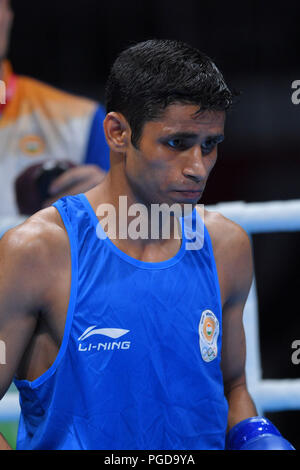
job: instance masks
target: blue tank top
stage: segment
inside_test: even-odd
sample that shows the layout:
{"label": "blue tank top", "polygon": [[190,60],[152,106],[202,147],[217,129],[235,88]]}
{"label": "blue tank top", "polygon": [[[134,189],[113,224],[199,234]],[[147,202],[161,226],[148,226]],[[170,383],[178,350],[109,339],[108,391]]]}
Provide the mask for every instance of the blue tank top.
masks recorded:
{"label": "blue tank top", "polygon": [[117,248],[109,238],[100,237],[98,219],[84,194],[63,198],[54,204],[64,223],[70,242],[72,270],[71,290],[62,343],[55,361],[47,371],[33,381],[15,380],[20,396],[21,413],[16,449],[86,449],[143,450],[224,449],[228,407],[224,394],[222,374],[220,367],[222,325],[220,293],[211,241],[206,228],[195,208],[192,221],[201,219],[203,245],[195,249],[187,249],[187,242],[192,239],[181,218],[183,230],[181,247],[173,258],[158,263],[145,262],[132,258]]}

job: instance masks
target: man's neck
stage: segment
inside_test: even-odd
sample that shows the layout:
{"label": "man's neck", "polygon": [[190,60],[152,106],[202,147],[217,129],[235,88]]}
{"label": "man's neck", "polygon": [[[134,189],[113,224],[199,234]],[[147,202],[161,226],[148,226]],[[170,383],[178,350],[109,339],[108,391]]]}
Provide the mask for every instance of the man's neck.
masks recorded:
{"label": "man's neck", "polygon": [[[122,188],[122,183],[118,182],[118,185],[114,184],[111,177],[113,172],[109,172],[108,177],[101,183],[101,189],[98,193],[101,202],[96,209],[96,213],[98,217],[104,216],[101,212],[101,203],[112,204],[116,212],[116,216],[117,225],[115,228],[117,233],[127,231],[130,225],[134,226],[134,220],[139,224],[139,230],[143,231],[143,228],[147,227],[149,236],[144,240],[139,240],[139,244],[143,245],[159,243],[159,241],[175,238],[181,238],[178,234],[178,221],[166,209],[165,213],[162,213],[163,203],[159,212],[158,208],[159,204],[138,201],[131,189],[125,184]],[[177,217],[181,217],[181,212]],[[120,228],[119,224],[123,225]],[[105,209],[105,205],[102,208]]]}
{"label": "man's neck", "polygon": [[[88,197],[102,227],[111,241],[123,251],[131,256],[139,258],[143,258],[143,254],[148,253],[155,258],[156,251],[159,257],[163,256],[167,259],[175,255],[180,247],[182,237],[180,224],[176,217],[166,217],[164,221],[162,217],[151,219],[153,214],[145,214],[137,212],[137,214],[130,213],[130,205],[136,202],[130,196],[126,196],[120,199],[120,193],[115,192],[111,192],[110,179],[110,174],[102,183],[88,193]],[[136,231],[141,232],[145,232],[146,238],[136,237]],[[113,206],[111,219],[108,213]],[[155,236],[151,235],[155,232]]]}

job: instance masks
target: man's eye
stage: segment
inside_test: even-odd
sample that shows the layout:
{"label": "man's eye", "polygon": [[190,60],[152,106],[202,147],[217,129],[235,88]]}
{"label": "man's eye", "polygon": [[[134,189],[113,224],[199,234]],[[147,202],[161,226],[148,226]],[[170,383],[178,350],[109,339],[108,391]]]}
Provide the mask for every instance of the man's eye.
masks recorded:
{"label": "man's eye", "polygon": [[208,142],[207,142],[201,145],[203,155],[204,154],[208,154],[213,150],[216,145],[216,143],[212,141]]}
{"label": "man's eye", "polygon": [[188,146],[184,140],[180,139],[172,139],[167,141],[167,145],[173,148],[174,149],[183,150],[181,149],[186,149]]}

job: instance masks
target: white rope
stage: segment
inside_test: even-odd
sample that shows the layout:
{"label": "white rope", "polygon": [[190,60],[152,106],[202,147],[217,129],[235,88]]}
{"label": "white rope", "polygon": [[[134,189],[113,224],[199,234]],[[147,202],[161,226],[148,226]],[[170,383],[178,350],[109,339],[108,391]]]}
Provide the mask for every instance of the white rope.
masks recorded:
{"label": "white rope", "polygon": [[[247,350],[246,372],[249,391],[252,395],[258,409],[265,411],[278,411],[294,409],[300,409],[300,379],[262,380],[259,344],[258,313],[256,288],[254,279],[244,311],[244,324],[246,336]],[[219,212],[243,227],[250,234],[255,233],[278,232],[300,231],[300,200],[289,200],[285,201],[274,201],[259,203],[232,202],[228,203],[222,203],[212,206],[206,206],[206,210]],[[18,419],[20,411],[18,392],[7,393],[0,403],[0,421]],[[24,221],[25,217],[15,217],[0,220],[0,235],[10,228],[15,226]]]}
{"label": "white rope", "polygon": [[206,209],[219,212],[226,217],[232,220],[243,227],[247,232],[252,233],[280,232],[283,231],[296,231],[300,230],[300,200],[288,200],[286,201],[274,201],[258,203],[246,203],[241,201],[228,203],[222,203],[212,206],[207,206]]}
{"label": "white rope", "polygon": [[257,407],[265,411],[270,412],[288,410],[296,410],[300,409],[300,379],[285,379],[271,380],[265,379],[248,385],[248,388],[254,400]]}

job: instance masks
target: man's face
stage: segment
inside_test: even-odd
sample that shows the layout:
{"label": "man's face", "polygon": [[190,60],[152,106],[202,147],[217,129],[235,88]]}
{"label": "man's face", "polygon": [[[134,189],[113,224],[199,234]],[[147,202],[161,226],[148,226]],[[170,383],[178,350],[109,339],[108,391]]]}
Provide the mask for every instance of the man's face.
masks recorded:
{"label": "man's face", "polygon": [[4,59],[6,55],[9,43],[9,39],[12,22],[13,18],[13,14],[10,5],[10,0],[0,0],[0,60]]}
{"label": "man's face", "polygon": [[209,175],[216,162],[217,156],[217,147],[224,137],[225,112],[219,111],[204,111],[195,117],[198,107],[190,104],[172,104],[167,107],[160,119],[146,122],[137,149],[131,145],[126,154],[126,166],[125,170],[127,178],[137,200],[145,204],[154,203],[159,204],[166,203],[170,205],[175,203],[195,205],[201,197]]}

